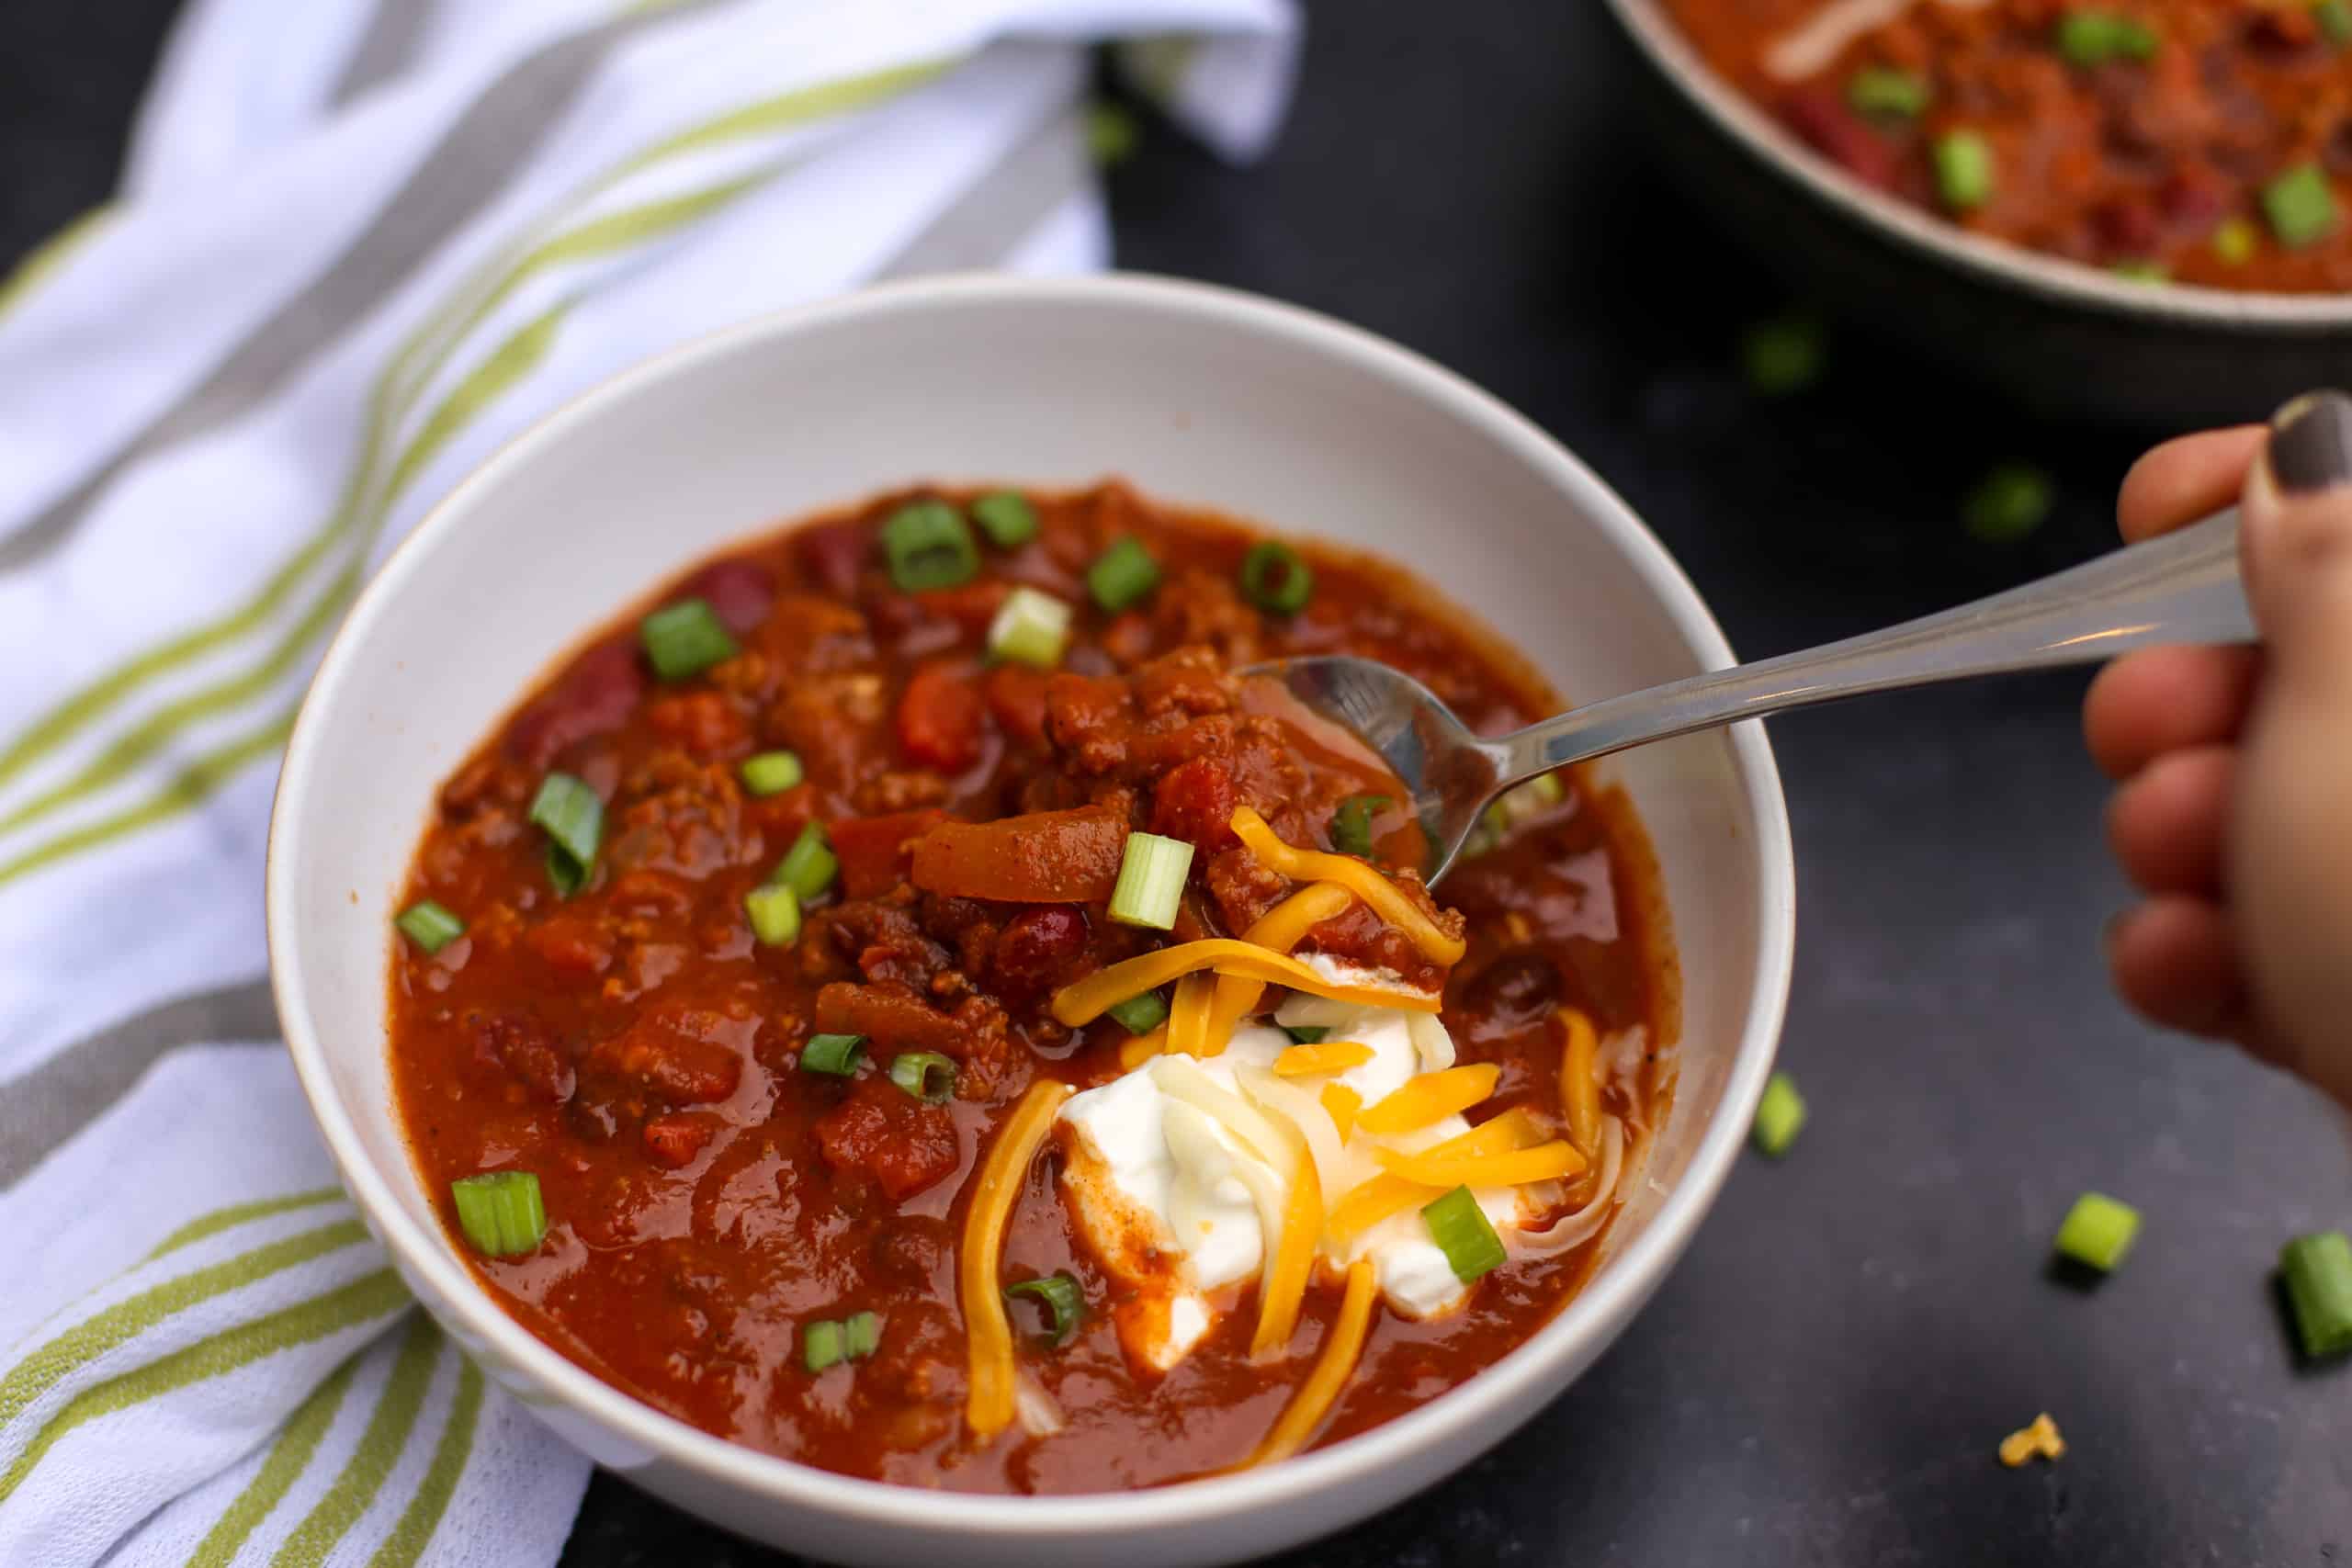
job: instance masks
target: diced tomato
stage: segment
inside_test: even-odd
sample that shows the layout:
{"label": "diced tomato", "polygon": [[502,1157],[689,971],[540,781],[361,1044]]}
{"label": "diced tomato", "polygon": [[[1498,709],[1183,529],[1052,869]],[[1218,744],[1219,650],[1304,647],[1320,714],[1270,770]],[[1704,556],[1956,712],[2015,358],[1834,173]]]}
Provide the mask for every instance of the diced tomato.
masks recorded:
{"label": "diced tomato", "polygon": [[1007,663],[989,669],[983,682],[988,705],[1000,728],[1012,739],[1029,746],[1043,746],[1046,737],[1047,687],[1051,673],[1024,665]]}
{"label": "diced tomato", "polygon": [[666,1168],[678,1169],[691,1163],[707,1145],[718,1128],[708,1117],[688,1113],[671,1113],[652,1117],[643,1126],[639,1138],[649,1158]]}
{"label": "diced tomato", "polygon": [[900,746],[911,761],[953,773],[967,768],[979,759],[988,715],[983,697],[971,677],[953,665],[934,662],[921,666],[910,681],[898,706],[897,728]]}
{"label": "diced tomato", "polygon": [[693,574],[678,588],[677,598],[700,597],[709,604],[716,616],[730,632],[741,637],[766,619],[775,595],[775,582],[765,569],[749,560],[718,561]]}
{"label": "diced tomato", "polygon": [[983,578],[951,588],[928,591],[914,596],[925,614],[953,622],[967,637],[977,637],[983,635],[1011,591],[1011,585],[1000,579]]}
{"label": "diced tomato", "polygon": [[902,1201],[956,1170],[960,1159],[954,1121],[944,1107],[927,1105],[907,1095],[885,1078],[876,1076],[858,1079],[844,1100],[817,1122],[815,1131],[825,1159],[837,1169],[867,1171],[893,1201]]}
{"label": "diced tomato", "polygon": [[526,944],[551,967],[569,979],[583,981],[603,974],[613,958],[613,940],[610,934],[591,918],[558,914],[531,927],[526,938]]}
{"label": "diced tomato", "polygon": [[824,986],[817,995],[815,1021],[820,1032],[863,1034],[888,1050],[932,1050],[960,1058],[968,1055],[972,1038],[963,1022],[907,991],[880,986],[836,982]]}
{"label": "diced tomato", "polygon": [[1153,790],[1152,832],[1194,843],[1197,852],[1206,854],[1235,841],[1229,825],[1238,800],[1229,764],[1216,758],[1196,757],[1179,764],[1162,776]]}
{"label": "diced tomato", "polygon": [[910,846],[944,819],[944,813],[935,808],[882,816],[842,819],[828,824],[828,837],[840,862],[843,892],[851,899],[878,897],[905,879]]}

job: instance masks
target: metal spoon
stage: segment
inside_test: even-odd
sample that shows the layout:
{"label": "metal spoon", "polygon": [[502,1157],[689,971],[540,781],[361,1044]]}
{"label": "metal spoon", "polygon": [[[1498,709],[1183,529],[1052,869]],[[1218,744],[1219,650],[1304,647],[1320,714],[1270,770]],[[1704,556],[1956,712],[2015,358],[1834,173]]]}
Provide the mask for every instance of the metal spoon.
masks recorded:
{"label": "metal spoon", "polygon": [[1420,682],[1382,663],[1351,656],[1311,657],[1264,663],[1242,672],[1277,680],[1311,711],[1347,727],[1374,748],[1408,788],[1431,849],[1425,874],[1433,883],[1450,868],[1489,801],[1510,786],[1561,765],[1728,723],[1860,694],[1971,676],[2097,661],[2151,644],[2249,642],[2256,637],[2238,575],[2238,514],[2233,509],[2177,531],[1974,603],[1823,647],[1700,675],[1583,706],[1496,739],[1477,738]]}

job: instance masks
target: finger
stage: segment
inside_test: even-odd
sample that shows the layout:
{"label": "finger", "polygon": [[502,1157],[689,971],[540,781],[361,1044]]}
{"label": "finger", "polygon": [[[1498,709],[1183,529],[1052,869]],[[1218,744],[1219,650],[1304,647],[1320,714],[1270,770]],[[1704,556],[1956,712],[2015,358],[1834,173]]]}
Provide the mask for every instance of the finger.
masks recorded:
{"label": "finger", "polygon": [[2143,455],[2128,473],[2118,498],[2118,518],[2124,539],[2134,542],[2199,519],[2236,501],[2267,434],[2266,426],[2250,425],[2204,432],[2166,442]]}
{"label": "finger", "polygon": [[2155,760],[2115,791],[2107,809],[2107,830],[2116,859],[2134,883],[2151,895],[2182,894],[2218,898],[2222,889],[2225,851],[2225,829],[2237,753],[2231,746],[2208,746],[2170,752]]}
{"label": "finger", "polygon": [[2084,700],[2085,738],[2093,761],[2112,779],[2127,778],[2164,753],[2181,749],[2233,742],[2242,731],[2261,671],[2260,653],[2254,647],[2173,647],[2148,649],[2114,660],[2096,676]]}
{"label": "finger", "polygon": [[2277,416],[2265,457],[2249,476],[2242,514],[2242,547],[2248,599],[2269,649],[2267,672],[2271,689],[2289,705],[2306,708],[2312,734],[2337,743],[2352,735],[2352,398],[2329,390],[2296,399]]}
{"label": "finger", "polygon": [[2108,957],[2116,989],[2129,1006],[2159,1026],[2217,1038],[2247,1016],[2245,987],[2222,909],[2211,901],[2186,895],[2168,895],[2151,899],[2120,917],[2107,938]]}

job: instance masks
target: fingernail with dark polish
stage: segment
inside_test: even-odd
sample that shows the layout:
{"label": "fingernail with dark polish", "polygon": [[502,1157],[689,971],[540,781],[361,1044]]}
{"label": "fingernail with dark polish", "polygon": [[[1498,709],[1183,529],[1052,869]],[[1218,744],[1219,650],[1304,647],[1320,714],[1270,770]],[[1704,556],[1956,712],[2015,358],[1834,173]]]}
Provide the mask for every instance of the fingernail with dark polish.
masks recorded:
{"label": "fingernail with dark polish", "polygon": [[2282,491],[2290,494],[2316,492],[2352,482],[2352,397],[2333,389],[2304,394],[2285,404],[2273,418],[2267,451],[2271,473]]}

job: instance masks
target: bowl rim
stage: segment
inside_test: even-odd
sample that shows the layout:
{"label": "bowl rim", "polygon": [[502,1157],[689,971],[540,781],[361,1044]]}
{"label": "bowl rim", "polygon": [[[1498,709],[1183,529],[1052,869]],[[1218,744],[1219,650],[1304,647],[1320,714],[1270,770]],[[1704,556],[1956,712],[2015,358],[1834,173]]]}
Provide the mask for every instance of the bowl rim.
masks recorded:
{"label": "bowl rim", "polygon": [[2143,321],[2195,325],[2253,334],[2283,329],[2352,328],[2352,295],[2221,289],[2196,284],[2168,283],[2160,288],[2108,276],[2090,265],[2044,254],[1958,228],[1860,181],[1789,132],[1733,87],[1701,57],[1657,0],[1606,0],[1626,32],[1655,66],[1720,131],[1825,203],[1869,228],[1985,281],[2048,300]]}
{"label": "bowl rim", "polygon": [[446,1244],[397,1201],[396,1179],[369,1159],[312,1025],[295,913],[295,850],[327,720],[373,626],[431,552],[470,523],[478,498],[560,443],[573,425],[700,364],[816,328],[897,313],[1042,303],[1164,312],[1279,340],[1292,351],[1320,356],[1423,399],[1502,445],[1521,463],[1577,498],[1577,508],[1626,559],[1709,668],[1733,663],[1730,648],[1697,591],[1661,544],[1595,473],[1526,418],[1453,372],[1371,333],[1307,310],[1222,287],[1136,273],[1050,278],[974,273],[901,280],[761,316],[686,343],[614,375],[533,423],[472,471],[426,513],[367,584],[334,637],[303,698],[284,757],[273,805],[266,874],[266,913],[273,990],[290,1058],[329,1152],[364,1216],[406,1272],[427,1280],[462,1332],[597,1427],[709,1483],[879,1529],[906,1528],[908,1497],[925,1499],[918,1528],[1037,1540],[1113,1530],[1164,1529],[1292,1506],[1313,1495],[1360,1485],[1483,1420],[1488,1426],[1529,1387],[1545,1385],[1597,1336],[1604,1348],[1670,1269],[1712,1206],[1745,1140],[1777,1049],[1793,971],[1794,874],[1790,828],[1777,769],[1762,726],[1751,720],[1727,729],[1736,788],[1751,814],[1758,869],[1757,967],[1717,1114],[1648,1226],[1535,1335],[1443,1396],[1329,1448],[1234,1474],[1127,1492],[1014,1495],[930,1490],[844,1476],[736,1444],[654,1409],[563,1356],[501,1308]]}

